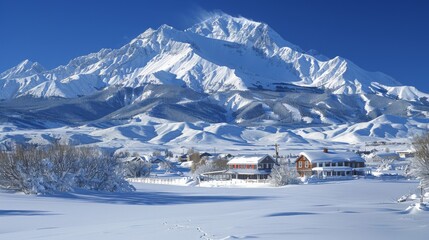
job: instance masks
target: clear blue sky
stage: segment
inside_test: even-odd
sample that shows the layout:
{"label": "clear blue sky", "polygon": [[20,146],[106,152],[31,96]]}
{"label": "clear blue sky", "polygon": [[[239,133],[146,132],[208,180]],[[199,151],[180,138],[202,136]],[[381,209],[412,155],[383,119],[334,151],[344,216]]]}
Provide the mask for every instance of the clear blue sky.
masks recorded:
{"label": "clear blue sky", "polygon": [[100,50],[102,48],[118,48],[126,43],[149,27],[156,28],[165,23],[179,29],[184,29],[199,21],[204,12],[218,10],[235,16],[239,15],[258,21],[266,22],[285,39],[299,46],[304,50],[315,49],[328,57],[341,56],[351,60],[363,68],[372,71],[381,71],[408,85],[413,85],[424,91],[429,93],[429,16],[429,1],[421,0],[394,1],[366,0],[352,1],[330,0],[266,0],[260,1],[218,0],[214,1],[204,0],[156,0],[148,1],[126,0],[106,0],[102,1],[80,0],[41,0],[37,1],[11,0],[0,0],[0,72],[14,66],[26,58],[36,61],[49,69],[68,62],[72,58]]}

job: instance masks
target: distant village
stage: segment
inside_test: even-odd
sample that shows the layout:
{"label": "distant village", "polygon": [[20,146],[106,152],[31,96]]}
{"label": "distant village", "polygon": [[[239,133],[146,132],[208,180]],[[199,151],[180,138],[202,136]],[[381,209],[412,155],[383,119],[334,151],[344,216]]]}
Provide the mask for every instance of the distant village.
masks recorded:
{"label": "distant village", "polygon": [[[351,151],[339,151],[326,148],[322,148],[319,150],[304,150],[296,155],[280,156],[278,150],[277,145],[273,154],[234,155],[226,153],[202,152],[197,151],[192,148],[177,155],[167,150],[163,151],[156,151],[148,156],[143,156],[126,154],[119,157],[124,164],[132,166],[137,165],[135,168],[131,167],[126,169],[131,169],[126,175],[130,178],[154,178],[168,175],[169,176],[192,176],[200,181],[218,181],[241,180],[252,182],[265,182],[277,174],[291,174],[297,178],[307,179],[310,178],[321,180],[352,179],[370,175],[381,166],[387,166],[394,161],[413,157],[413,151],[407,150],[391,152],[387,149],[387,151],[380,152],[374,149],[370,151],[363,150]],[[368,163],[367,159],[371,159],[371,164]],[[133,171],[132,169],[139,169],[139,171]]]}

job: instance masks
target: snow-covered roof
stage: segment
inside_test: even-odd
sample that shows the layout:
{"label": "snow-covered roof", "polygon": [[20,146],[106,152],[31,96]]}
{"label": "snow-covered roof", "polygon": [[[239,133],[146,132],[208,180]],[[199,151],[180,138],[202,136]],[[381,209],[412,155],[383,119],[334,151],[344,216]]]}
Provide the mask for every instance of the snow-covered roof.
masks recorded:
{"label": "snow-covered roof", "polygon": [[145,159],[150,159],[152,161],[157,159],[161,160],[165,160],[165,156],[150,156],[152,157],[148,157]]}
{"label": "snow-covered roof", "polygon": [[308,151],[302,152],[298,155],[301,156],[305,156],[309,161],[313,163],[322,162],[339,162],[350,161],[361,162],[365,162],[365,160],[358,155],[352,152],[340,152],[332,151],[324,152],[321,150],[319,151]]}
{"label": "snow-covered roof", "polygon": [[414,151],[412,150],[399,150],[395,152],[399,154],[400,153],[414,153]]}
{"label": "snow-covered roof", "polygon": [[141,161],[145,161],[147,160],[143,157],[142,157],[130,156],[132,157],[119,158],[119,161],[123,163],[132,162]]}
{"label": "snow-covered roof", "polygon": [[257,164],[264,159],[264,158],[269,155],[254,155],[250,156],[237,156],[232,159],[227,163],[228,165],[237,164],[250,164],[255,165]]}

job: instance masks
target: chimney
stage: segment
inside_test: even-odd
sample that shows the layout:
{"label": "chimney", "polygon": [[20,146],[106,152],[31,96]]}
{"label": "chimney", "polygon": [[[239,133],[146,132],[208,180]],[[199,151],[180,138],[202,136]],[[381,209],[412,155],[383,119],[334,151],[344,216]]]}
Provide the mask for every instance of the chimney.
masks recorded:
{"label": "chimney", "polygon": [[323,151],[324,153],[328,153],[328,148],[324,148]]}

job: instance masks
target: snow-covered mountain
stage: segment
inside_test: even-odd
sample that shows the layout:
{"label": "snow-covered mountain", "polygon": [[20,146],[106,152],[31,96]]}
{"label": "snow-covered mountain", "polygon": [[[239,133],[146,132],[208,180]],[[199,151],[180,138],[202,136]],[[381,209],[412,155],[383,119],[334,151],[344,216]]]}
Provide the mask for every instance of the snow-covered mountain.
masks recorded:
{"label": "snow-covered mountain", "polygon": [[407,90],[394,89],[401,85],[392,78],[384,74],[365,71],[348,60],[338,57],[324,60],[306,53],[296,46],[286,41],[266,24],[252,21],[241,17],[237,18],[224,14],[214,16],[182,32],[164,24],[156,30],[149,29],[121,48],[113,50],[107,49],[71,60],[67,65],[46,71],[37,63],[33,63],[27,60],[0,75],[1,99],[8,99],[26,95],[41,97],[60,97],[71,98],[91,94],[105,87],[116,85],[135,87],[145,84],[167,84],[185,86],[197,91],[209,93],[236,90],[247,90],[254,87],[276,90],[284,84],[290,84],[327,89],[337,94],[380,93],[387,89],[391,94],[403,97],[398,92],[410,92],[407,96],[414,100],[425,95],[412,87],[401,86]]}
{"label": "snow-covered mountain", "polygon": [[[294,128],[305,128],[311,125],[346,126],[346,132],[353,134],[352,124],[366,123],[387,115],[402,118],[429,118],[429,94],[421,92],[412,86],[404,86],[385,73],[365,71],[349,60],[339,57],[330,59],[313,50],[305,51],[284,39],[266,24],[257,22],[241,17],[234,17],[224,14],[217,14],[183,31],[164,25],[155,30],[149,29],[119,49],[106,49],[73,59],[66,65],[46,70],[39,64],[27,60],[0,74],[0,106],[3,110],[0,114],[0,121],[23,128],[90,125],[98,127],[116,126],[143,114],[147,117],[168,122],[158,124],[189,123],[202,121],[213,124],[227,124],[241,128],[260,126],[277,126],[276,132],[283,131],[283,126],[292,124]],[[171,141],[170,137],[162,137],[163,133],[146,127],[151,141],[160,143]],[[216,133],[204,131],[204,127],[196,129],[203,134],[195,133],[194,137],[228,139]],[[311,136],[299,131],[289,132],[285,136],[276,134],[281,140],[287,135],[299,141],[304,141],[301,136]],[[231,137],[235,141],[249,142],[251,138],[242,135],[249,130],[243,129],[238,136]],[[340,135],[327,133],[326,136],[343,140]],[[362,135],[370,136],[373,132],[357,131]],[[182,134],[178,129],[185,129],[174,125],[174,132]],[[181,137],[189,139],[188,133]],[[425,129],[419,124],[418,129]]]}

